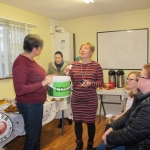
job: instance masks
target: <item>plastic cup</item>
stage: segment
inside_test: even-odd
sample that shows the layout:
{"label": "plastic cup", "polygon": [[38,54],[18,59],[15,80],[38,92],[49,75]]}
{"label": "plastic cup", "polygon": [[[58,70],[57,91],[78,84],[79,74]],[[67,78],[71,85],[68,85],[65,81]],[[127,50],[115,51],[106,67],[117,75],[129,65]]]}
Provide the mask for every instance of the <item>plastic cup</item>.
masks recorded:
{"label": "plastic cup", "polygon": [[106,117],[106,122],[107,124],[111,124],[113,121],[113,114],[107,114]]}

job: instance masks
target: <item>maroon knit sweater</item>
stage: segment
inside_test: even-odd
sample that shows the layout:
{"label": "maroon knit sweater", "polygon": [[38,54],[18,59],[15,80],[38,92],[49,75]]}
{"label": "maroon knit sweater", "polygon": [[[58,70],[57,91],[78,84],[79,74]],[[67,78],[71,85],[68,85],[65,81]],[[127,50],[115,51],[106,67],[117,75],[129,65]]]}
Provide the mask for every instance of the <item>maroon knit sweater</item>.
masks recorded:
{"label": "maroon knit sweater", "polygon": [[19,55],[16,59],[13,65],[13,69],[12,71],[13,75],[13,79],[14,87],[16,95],[16,101],[22,103],[36,103],[43,102],[46,100],[46,96],[47,86],[43,87],[42,85],[42,81],[45,79],[46,75],[46,73],[44,69],[34,61],[33,61],[26,57],[21,55]]}

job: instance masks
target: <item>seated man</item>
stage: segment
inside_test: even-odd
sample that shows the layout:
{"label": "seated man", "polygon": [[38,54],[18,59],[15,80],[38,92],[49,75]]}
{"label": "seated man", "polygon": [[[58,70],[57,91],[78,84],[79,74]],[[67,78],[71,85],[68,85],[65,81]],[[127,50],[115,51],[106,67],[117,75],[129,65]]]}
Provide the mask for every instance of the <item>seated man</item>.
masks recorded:
{"label": "seated man", "polygon": [[111,127],[106,131],[102,137],[103,143],[98,146],[96,150],[106,150],[104,149],[111,150],[139,150],[150,150],[150,63],[149,63],[145,65],[144,66],[139,77],[138,75],[138,86],[139,90],[143,93],[136,94],[132,107],[121,117],[111,124]]}

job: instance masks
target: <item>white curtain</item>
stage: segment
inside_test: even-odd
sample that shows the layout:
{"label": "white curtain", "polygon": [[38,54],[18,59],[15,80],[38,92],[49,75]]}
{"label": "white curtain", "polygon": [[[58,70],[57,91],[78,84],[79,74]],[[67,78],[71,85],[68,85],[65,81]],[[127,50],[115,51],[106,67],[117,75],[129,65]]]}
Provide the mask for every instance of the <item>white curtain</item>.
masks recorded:
{"label": "white curtain", "polygon": [[11,21],[7,21],[7,20],[0,19],[0,78],[4,78],[12,76],[12,66],[14,61],[19,54],[23,52],[23,42],[25,35],[26,30],[26,26],[25,24]]}

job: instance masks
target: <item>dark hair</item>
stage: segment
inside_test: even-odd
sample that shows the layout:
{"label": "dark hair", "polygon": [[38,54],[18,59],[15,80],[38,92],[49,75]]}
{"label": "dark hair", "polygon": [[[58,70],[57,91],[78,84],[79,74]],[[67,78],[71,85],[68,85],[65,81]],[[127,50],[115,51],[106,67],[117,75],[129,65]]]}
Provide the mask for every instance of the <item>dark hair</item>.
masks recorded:
{"label": "dark hair", "polygon": [[58,51],[56,52],[55,52],[54,56],[57,54],[61,55],[62,59],[63,58],[63,54],[59,51]]}
{"label": "dark hair", "polygon": [[23,47],[24,51],[29,52],[29,53],[32,52],[32,49],[35,48],[37,49],[39,47],[43,48],[43,44],[44,44],[43,40],[41,39],[39,35],[33,34],[29,34],[24,38],[24,42]]}

